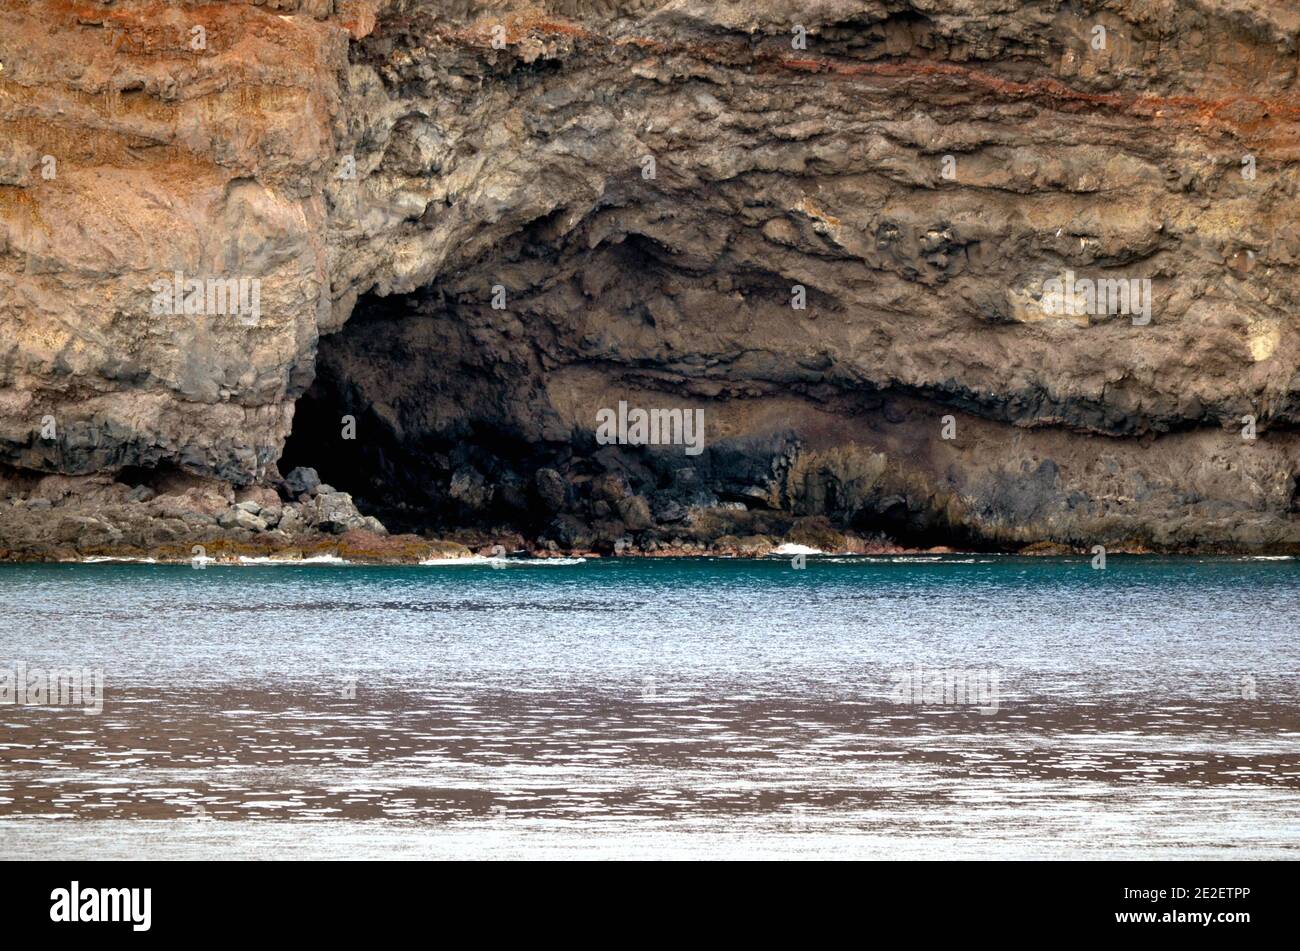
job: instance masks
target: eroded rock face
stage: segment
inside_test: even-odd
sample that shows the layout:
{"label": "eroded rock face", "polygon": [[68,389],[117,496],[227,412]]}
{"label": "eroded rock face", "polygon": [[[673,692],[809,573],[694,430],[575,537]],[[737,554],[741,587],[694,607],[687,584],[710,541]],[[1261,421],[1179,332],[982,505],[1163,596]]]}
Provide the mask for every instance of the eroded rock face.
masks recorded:
{"label": "eroded rock face", "polygon": [[[0,3],[0,460],[20,471],[89,476],[164,465],[239,486],[276,483],[278,462],[310,465],[369,509],[419,528],[496,525],[566,547],[653,548],[833,531],[1004,546],[1041,542],[1238,550],[1300,550],[1295,481],[1300,468],[1297,293],[1298,14],[1284,2],[1135,0],[1089,5],[968,0],[582,3],[283,2],[262,4]],[[597,413],[618,405],[704,410],[704,452],[597,444]],[[1084,313],[1048,312],[1056,280],[1136,280],[1133,314],[1071,297]],[[200,313],[186,313],[187,280],[203,281]],[[235,279],[222,306],[212,281]],[[356,439],[343,438],[342,416],[356,417]]]}

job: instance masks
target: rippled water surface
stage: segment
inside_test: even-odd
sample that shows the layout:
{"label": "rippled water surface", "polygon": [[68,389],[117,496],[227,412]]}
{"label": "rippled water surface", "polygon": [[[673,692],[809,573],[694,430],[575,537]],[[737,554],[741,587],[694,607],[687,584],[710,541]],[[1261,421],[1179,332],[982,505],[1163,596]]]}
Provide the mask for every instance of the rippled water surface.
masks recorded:
{"label": "rippled water surface", "polygon": [[[1300,856],[1300,563],[1288,560],[1110,558],[1105,572],[1079,560],[958,556],[896,559],[809,559],[804,571],[786,561],[634,560],[381,568],[335,566],[190,567],[116,564],[0,567],[0,669],[81,666],[104,671],[103,713],[20,703],[0,706],[0,853],[113,857],[362,856],[1245,857]],[[993,691],[961,698],[900,690],[900,684],[935,681],[945,671]]]}

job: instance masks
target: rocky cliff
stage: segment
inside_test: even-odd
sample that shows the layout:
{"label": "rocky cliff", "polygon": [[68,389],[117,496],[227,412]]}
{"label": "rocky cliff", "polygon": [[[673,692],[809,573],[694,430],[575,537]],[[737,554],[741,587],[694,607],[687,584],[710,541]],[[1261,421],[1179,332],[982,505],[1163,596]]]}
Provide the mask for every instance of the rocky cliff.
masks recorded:
{"label": "rocky cliff", "polygon": [[[362,512],[425,535],[476,530],[555,550],[762,550],[781,538],[837,548],[876,543],[1300,552],[1300,280],[1299,12],[1283,0],[816,0],[555,0],[546,3],[403,0],[0,2],[0,496],[0,547],[13,556],[158,545],[152,527],[171,518],[170,544],[220,536],[283,546],[292,535],[256,513],[297,504],[304,527],[360,528],[364,514],[319,515],[324,495],[355,496]],[[701,413],[702,450],[598,440],[598,415],[619,406]],[[281,477],[305,465],[345,492],[305,493]]]}

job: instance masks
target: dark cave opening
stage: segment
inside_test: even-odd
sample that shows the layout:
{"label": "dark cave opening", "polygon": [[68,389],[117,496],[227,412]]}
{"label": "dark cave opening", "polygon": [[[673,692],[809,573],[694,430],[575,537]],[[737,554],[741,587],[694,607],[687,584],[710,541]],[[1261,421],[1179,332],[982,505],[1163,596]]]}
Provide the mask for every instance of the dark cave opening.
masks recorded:
{"label": "dark cave opening", "polygon": [[[362,296],[342,329],[319,340],[314,381],[297,402],[293,426],[278,466],[282,474],[305,465],[393,531],[442,536],[465,532],[511,534],[564,548],[614,551],[689,541],[707,546],[720,538],[792,539],[801,529],[828,540],[848,532],[871,543],[987,549],[996,547],[950,519],[944,507],[903,477],[863,492],[864,474],[852,468],[905,429],[911,444],[924,445],[932,436],[935,399],[919,392],[889,398],[870,388],[852,389],[822,376],[834,363],[810,355],[791,367],[771,357],[768,336],[792,333],[789,283],[776,271],[723,258],[694,258],[655,233],[599,226],[600,212],[574,226],[559,209],[438,282],[411,293]],[[595,413],[634,392],[654,406],[707,405],[713,436],[698,456],[668,446],[596,445]],[[711,327],[734,309],[750,315],[753,364],[734,368],[712,352]],[[808,303],[827,317],[843,313],[839,304],[808,285]],[[792,418],[763,409],[796,404]],[[496,306],[494,287],[506,289],[507,304]]]}
{"label": "dark cave opening", "polygon": [[565,446],[533,443],[498,414],[477,414],[474,408],[492,404],[493,372],[485,372],[481,357],[466,365],[454,359],[466,342],[450,343],[459,315],[434,297],[420,294],[390,298],[367,296],[341,331],[320,340],[315,380],[297,403],[293,427],[278,466],[284,475],[299,465],[315,469],[324,483],[351,494],[359,510],[380,520],[393,531],[425,533],[477,528],[538,534],[549,520],[524,474],[566,462]]}
{"label": "dark cave opening", "polygon": [[849,522],[849,527],[864,536],[886,538],[907,548],[918,549],[945,547],[978,552],[1001,552],[1011,550],[1008,546],[998,544],[972,531],[965,525],[952,523],[944,513],[902,497],[893,496],[883,498],[858,511]]}
{"label": "dark cave opening", "polygon": [[124,466],[115,473],[114,481],[134,488],[143,487],[156,491],[193,478],[191,474],[178,464],[169,462],[161,462],[153,466]]}
{"label": "dark cave opening", "polygon": [[[414,294],[364,297],[343,329],[320,339],[315,380],[297,402],[293,426],[279,464],[282,475],[301,465],[315,469],[324,483],[351,494],[360,512],[377,517],[390,531],[454,537],[459,533],[522,536],[529,544],[553,541],[561,548],[615,551],[632,544],[650,550],[685,539],[707,547],[719,538],[831,539],[846,531],[871,544],[997,550],[998,546],[953,523],[932,498],[911,498],[881,485],[865,495],[828,469],[813,469],[810,484],[796,486],[784,473],[804,447],[794,429],[715,441],[694,457],[663,447],[596,445],[593,428],[551,426],[545,365],[531,364],[528,345],[512,350],[502,340],[544,331],[546,320],[519,307],[517,315],[503,315],[480,302],[431,288]],[[888,416],[879,396],[861,399],[856,412]],[[525,321],[527,334],[492,330]],[[637,250],[625,244],[613,252],[621,259]],[[615,390],[623,380],[611,369]]]}

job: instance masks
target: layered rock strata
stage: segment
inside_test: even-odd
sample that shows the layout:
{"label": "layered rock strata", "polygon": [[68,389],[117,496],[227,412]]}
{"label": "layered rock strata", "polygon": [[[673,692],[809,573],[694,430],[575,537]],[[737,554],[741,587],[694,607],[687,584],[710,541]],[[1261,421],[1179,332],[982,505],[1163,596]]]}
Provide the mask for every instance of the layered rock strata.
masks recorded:
{"label": "layered rock strata", "polygon": [[[42,500],[89,519],[104,505],[142,506],[102,519],[116,529],[170,517],[146,507],[200,487],[225,503],[211,531],[267,536],[273,525],[219,523],[242,491],[300,506],[281,474],[307,465],[393,528],[481,543],[614,552],[762,551],[783,540],[848,549],[887,545],[1300,552],[1297,173],[1299,12],[1265,0],[765,2],[402,2],[0,2],[0,455],[9,502],[0,506],[0,549],[27,558],[69,542],[76,553],[113,550],[46,523]],[[598,443],[598,415],[619,406],[703,411],[703,451]],[[309,538],[338,541],[303,517]]]}

